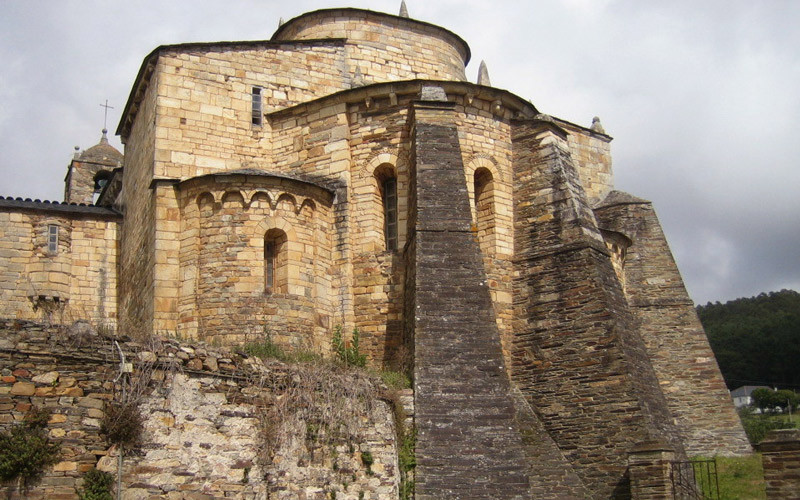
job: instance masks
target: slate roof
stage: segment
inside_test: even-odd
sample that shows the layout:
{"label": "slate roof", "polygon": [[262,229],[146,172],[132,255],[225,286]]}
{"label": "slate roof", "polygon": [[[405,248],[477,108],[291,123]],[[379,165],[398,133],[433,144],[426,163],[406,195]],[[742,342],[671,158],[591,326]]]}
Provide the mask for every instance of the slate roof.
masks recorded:
{"label": "slate roof", "polygon": [[122,214],[110,208],[96,206],[92,205],[44,200],[16,197],[4,197],[0,196],[0,210],[29,210],[59,213],[69,215],[89,215],[107,217],[121,218]]}

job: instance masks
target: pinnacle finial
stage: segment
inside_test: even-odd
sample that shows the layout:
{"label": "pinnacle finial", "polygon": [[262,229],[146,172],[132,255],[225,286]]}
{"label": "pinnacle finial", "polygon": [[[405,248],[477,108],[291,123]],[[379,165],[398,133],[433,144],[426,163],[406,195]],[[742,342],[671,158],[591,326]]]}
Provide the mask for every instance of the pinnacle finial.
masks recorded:
{"label": "pinnacle finial", "polygon": [[102,130],[102,136],[100,142],[102,144],[108,144],[108,140],[107,135],[108,130],[104,127]]}
{"label": "pinnacle finial", "polygon": [[482,60],[479,67],[478,73],[477,84],[485,86],[491,86],[490,80],[486,63]]}
{"label": "pinnacle finial", "polygon": [[409,14],[408,11],[406,4],[404,0],[401,0],[401,4],[399,12],[399,17],[409,18]]}
{"label": "pinnacle finial", "polygon": [[604,134],[606,133],[603,126],[602,125],[599,117],[595,116],[592,120],[592,125],[591,123],[590,129],[591,131],[599,133]]}
{"label": "pinnacle finial", "polygon": [[284,24],[284,20],[281,16],[278,21],[278,26],[279,28]]}

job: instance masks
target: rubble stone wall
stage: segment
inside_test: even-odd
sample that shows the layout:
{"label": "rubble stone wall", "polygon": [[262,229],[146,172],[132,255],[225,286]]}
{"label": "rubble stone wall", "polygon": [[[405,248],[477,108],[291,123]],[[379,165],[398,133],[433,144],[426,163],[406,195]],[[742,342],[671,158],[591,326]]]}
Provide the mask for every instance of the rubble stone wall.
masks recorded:
{"label": "rubble stone wall", "polygon": [[[335,498],[396,499],[399,479],[393,414],[389,404],[378,400],[371,415],[364,418],[360,441],[328,444],[298,437],[292,447],[279,449],[268,463],[258,457],[264,455],[264,410],[280,395],[271,392],[288,370],[282,363],[268,362],[200,344],[183,344],[158,337],[145,344],[129,341],[119,343],[134,367],[133,378],[149,376],[140,408],[145,419],[142,443],[123,457],[123,498],[217,499],[232,497],[246,499],[264,498],[325,500]],[[14,320],[0,320],[0,430],[19,423],[33,406],[52,411],[47,427],[50,439],[61,443],[61,460],[45,473],[42,481],[31,490],[23,493],[6,484],[0,490],[10,498],[77,500],[84,473],[93,467],[117,474],[117,446],[109,446],[100,431],[107,403],[120,397],[120,384],[114,382],[119,374],[119,356],[110,338],[98,336],[87,323],[78,323],[67,329]],[[363,458],[368,451],[373,463],[368,466]]]}

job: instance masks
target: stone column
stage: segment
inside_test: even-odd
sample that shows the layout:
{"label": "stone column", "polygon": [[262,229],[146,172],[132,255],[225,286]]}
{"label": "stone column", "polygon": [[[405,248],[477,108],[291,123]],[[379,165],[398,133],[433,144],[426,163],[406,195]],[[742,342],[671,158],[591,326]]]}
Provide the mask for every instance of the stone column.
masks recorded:
{"label": "stone column", "polygon": [[800,429],[772,430],[764,440],[757,445],[757,450],[762,453],[762,459],[767,498],[778,498],[788,500],[800,500]]}
{"label": "stone column", "polygon": [[671,463],[675,458],[675,450],[670,445],[658,440],[641,442],[633,447],[628,456],[631,496],[631,500],[644,500],[673,498],[673,487],[670,475]]}

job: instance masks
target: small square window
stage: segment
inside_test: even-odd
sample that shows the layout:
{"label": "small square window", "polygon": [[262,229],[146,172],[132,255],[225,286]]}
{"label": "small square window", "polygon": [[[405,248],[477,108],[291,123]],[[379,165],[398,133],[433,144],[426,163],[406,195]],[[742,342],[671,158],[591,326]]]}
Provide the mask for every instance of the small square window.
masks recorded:
{"label": "small square window", "polygon": [[58,252],[59,236],[59,227],[53,223],[48,226],[48,253],[54,254]]}
{"label": "small square window", "polygon": [[262,99],[262,89],[259,87],[253,87],[251,95],[252,99],[252,124],[255,126],[261,126],[263,118]]}

